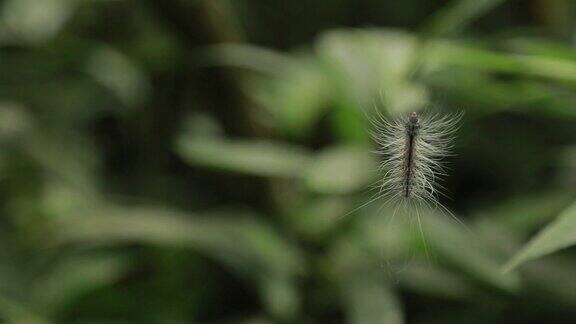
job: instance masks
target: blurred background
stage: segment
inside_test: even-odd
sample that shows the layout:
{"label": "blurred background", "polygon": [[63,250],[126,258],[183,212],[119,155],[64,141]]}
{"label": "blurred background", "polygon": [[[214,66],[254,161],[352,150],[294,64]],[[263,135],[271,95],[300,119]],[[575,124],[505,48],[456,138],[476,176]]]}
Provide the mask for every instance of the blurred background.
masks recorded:
{"label": "blurred background", "polygon": [[[330,1],[234,0],[5,0],[0,1],[0,316],[3,323],[470,323],[568,323],[576,321],[576,250],[567,248],[576,242],[576,50],[576,2],[569,0],[334,0]],[[421,216],[429,254],[412,222],[389,222],[391,211],[371,200],[370,185],[378,181],[376,147],[369,134],[375,110],[387,116],[424,108],[429,107],[440,113],[464,112],[445,185],[447,196],[440,199],[463,224],[442,213],[428,211]]]}

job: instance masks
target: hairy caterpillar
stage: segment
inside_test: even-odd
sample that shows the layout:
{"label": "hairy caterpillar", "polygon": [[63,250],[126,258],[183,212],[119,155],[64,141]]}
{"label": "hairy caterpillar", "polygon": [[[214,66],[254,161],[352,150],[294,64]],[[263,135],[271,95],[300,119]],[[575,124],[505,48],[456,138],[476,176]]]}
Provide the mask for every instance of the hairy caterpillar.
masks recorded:
{"label": "hairy caterpillar", "polygon": [[373,136],[379,147],[376,152],[382,157],[379,169],[384,176],[379,184],[379,196],[386,198],[386,201],[410,205],[420,205],[442,207],[438,200],[439,195],[443,188],[440,184],[441,177],[446,175],[446,169],[442,159],[451,154],[453,135],[462,116],[461,113],[441,116],[437,114],[420,114],[413,112],[405,116],[387,119],[380,114],[374,124]]}
{"label": "hairy caterpillar", "polygon": [[444,187],[439,183],[447,174],[444,159],[452,154],[454,134],[458,129],[458,125],[463,115],[461,112],[442,116],[438,114],[420,114],[413,112],[407,115],[394,118],[386,118],[379,111],[375,110],[376,118],[367,117],[373,126],[371,134],[378,146],[376,153],[382,157],[378,170],[382,177],[373,188],[379,191],[367,201],[344,215],[346,216],[378,200],[384,199],[384,204],[391,203],[396,206],[415,207],[437,207],[451,215],[454,219],[461,223],[438,201]]}
{"label": "hairy caterpillar", "polygon": [[421,113],[413,112],[399,117],[387,118],[377,111],[376,118],[371,119],[373,126],[372,136],[378,145],[376,152],[382,158],[378,169],[382,176],[375,187],[378,191],[364,206],[377,200],[384,199],[383,205],[391,204],[394,208],[390,221],[392,221],[399,209],[412,220],[416,220],[426,255],[429,253],[421,221],[420,212],[426,208],[436,208],[449,215],[462,225],[466,226],[438,201],[444,187],[439,183],[446,174],[444,158],[452,154],[453,138],[463,114],[459,113],[444,115],[432,113]]}

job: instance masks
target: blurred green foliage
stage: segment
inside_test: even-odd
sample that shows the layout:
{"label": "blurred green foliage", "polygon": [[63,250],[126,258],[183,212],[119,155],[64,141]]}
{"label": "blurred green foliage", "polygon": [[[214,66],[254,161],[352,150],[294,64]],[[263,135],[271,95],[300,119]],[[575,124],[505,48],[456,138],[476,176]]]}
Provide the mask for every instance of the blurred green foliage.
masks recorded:
{"label": "blurred green foliage", "polygon": [[[501,0],[406,1],[346,0],[331,1],[179,0],[0,0],[0,318],[7,323],[516,323],[569,322],[576,320],[576,256],[570,247],[576,243],[576,52],[575,47],[576,5],[570,0],[505,1]],[[461,222],[439,211],[422,214],[426,244],[407,215],[393,215],[368,189],[379,179],[378,162],[370,136],[372,113],[401,114],[424,107],[447,113],[462,109],[465,113],[446,185],[449,198],[441,199]]]}

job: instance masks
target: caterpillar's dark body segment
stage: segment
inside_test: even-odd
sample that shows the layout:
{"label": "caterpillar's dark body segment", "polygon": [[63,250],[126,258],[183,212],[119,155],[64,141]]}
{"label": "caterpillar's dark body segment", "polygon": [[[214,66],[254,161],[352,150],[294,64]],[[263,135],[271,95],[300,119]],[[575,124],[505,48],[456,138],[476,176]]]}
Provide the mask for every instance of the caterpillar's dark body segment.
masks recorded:
{"label": "caterpillar's dark body segment", "polygon": [[412,112],[409,117],[407,124],[406,122],[407,145],[405,155],[406,153],[405,178],[405,184],[404,197],[409,198],[412,185],[412,173],[414,161],[414,149],[415,139],[418,134],[419,124],[419,120],[418,116],[416,112]]}

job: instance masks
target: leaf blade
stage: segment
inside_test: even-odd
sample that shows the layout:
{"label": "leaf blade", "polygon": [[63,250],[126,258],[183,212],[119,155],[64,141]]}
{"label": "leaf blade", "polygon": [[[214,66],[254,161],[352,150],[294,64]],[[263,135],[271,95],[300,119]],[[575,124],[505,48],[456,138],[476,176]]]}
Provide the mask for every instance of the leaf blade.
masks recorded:
{"label": "leaf blade", "polygon": [[511,271],[516,268],[522,263],[539,258],[559,250],[570,246],[576,244],[576,202],[566,209],[551,223],[542,230],[532,239],[511,259],[507,262],[503,268],[504,271]]}

